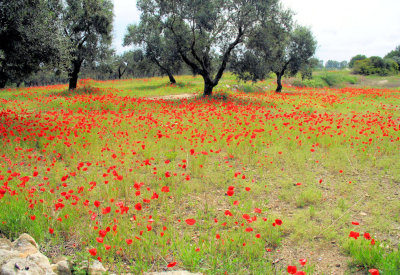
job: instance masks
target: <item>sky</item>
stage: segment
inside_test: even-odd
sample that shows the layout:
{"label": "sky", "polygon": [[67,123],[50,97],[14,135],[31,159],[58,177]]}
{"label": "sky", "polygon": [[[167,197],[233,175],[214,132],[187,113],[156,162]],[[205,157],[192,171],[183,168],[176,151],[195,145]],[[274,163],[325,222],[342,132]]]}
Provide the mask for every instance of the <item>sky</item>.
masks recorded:
{"label": "sky", "polygon": [[[295,15],[294,17],[298,24],[309,27],[312,31],[318,43],[316,57],[325,61],[329,60],[348,61],[354,56],[358,54],[363,54],[367,56],[384,56],[400,44],[400,0],[281,0],[284,6],[289,8],[294,11]],[[119,54],[130,49],[122,46],[124,36],[128,25],[139,22],[140,14],[136,8],[136,0],[113,0],[114,4],[114,36],[113,45]]]}

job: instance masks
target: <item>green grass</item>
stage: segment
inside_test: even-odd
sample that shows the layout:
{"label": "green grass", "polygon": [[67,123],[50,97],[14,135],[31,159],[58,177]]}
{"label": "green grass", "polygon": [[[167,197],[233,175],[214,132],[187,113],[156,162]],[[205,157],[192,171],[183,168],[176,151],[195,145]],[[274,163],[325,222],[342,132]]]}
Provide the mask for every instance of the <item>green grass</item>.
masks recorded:
{"label": "green grass", "polygon": [[[285,87],[283,94],[272,93],[273,79],[251,85],[236,82],[232,75],[226,74],[212,98],[201,98],[202,77],[178,76],[176,86],[169,86],[167,78],[99,82],[85,81],[73,93],[64,85],[0,91],[0,131],[2,146],[0,157],[0,188],[5,195],[0,200],[0,233],[13,239],[23,232],[31,234],[49,251],[54,247],[67,247],[62,252],[84,259],[90,256],[87,249],[96,248],[98,257],[114,272],[141,272],[182,269],[209,274],[269,274],[285,272],[288,265],[298,265],[298,259],[308,258],[304,270],[311,274],[338,272],[330,263],[339,261],[343,268],[340,272],[351,272],[353,267],[344,260],[348,255],[362,268],[384,268],[397,265],[397,242],[393,234],[399,224],[400,199],[396,189],[400,181],[398,156],[400,137],[398,114],[400,91],[393,90],[340,88],[336,89],[305,89]],[[357,253],[359,243],[349,243],[349,232],[354,229],[351,221],[359,221],[362,227],[374,233],[377,241],[387,239],[384,249],[364,258]],[[145,97],[187,93],[199,96],[182,100],[150,100]],[[100,231],[109,228],[101,244],[98,239]],[[226,194],[230,185],[235,187],[233,197]],[[332,258],[328,261],[319,257],[322,252]],[[186,224],[185,219],[196,219],[195,225]],[[172,262],[178,262],[174,268],[165,267]],[[347,76],[338,74],[329,81]],[[380,253],[388,257],[374,259]],[[29,180],[21,186],[22,177]],[[326,75],[322,74],[317,78],[322,80]]]}

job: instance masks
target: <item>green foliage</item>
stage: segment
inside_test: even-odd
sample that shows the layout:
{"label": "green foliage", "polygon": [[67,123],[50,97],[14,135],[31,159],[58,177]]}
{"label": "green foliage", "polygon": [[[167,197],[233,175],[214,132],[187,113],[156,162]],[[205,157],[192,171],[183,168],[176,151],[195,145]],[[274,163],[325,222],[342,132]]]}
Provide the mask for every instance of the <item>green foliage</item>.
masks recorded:
{"label": "green foliage", "polygon": [[282,88],[281,79],[285,74],[294,75],[301,72],[303,79],[310,79],[312,75],[312,68],[318,62],[311,58],[314,55],[316,47],[316,42],[310,30],[302,26],[298,26],[293,29],[292,15],[288,9],[275,14],[273,20],[265,22],[249,39],[244,49],[240,52],[236,53],[232,66],[232,70],[240,79],[245,81],[250,80],[255,81],[265,79],[270,72],[274,72],[277,77],[278,86],[276,91],[280,92]]}
{"label": "green foliage", "polygon": [[61,31],[59,25],[57,5],[57,1],[34,0],[30,1],[26,0],[15,0],[11,1],[1,1],[0,10],[0,88],[3,88],[7,82],[21,83],[27,77],[31,74],[38,71],[47,64],[56,64],[60,61],[64,42],[61,38]]}
{"label": "green foliage", "polygon": [[384,58],[387,59],[391,59],[395,61],[398,65],[399,71],[400,69],[400,45],[396,47],[396,49],[388,53]]}
{"label": "green foliage", "polygon": [[353,260],[353,264],[357,265],[362,266],[367,269],[372,268],[377,268],[383,274],[397,274],[398,270],[400,270],[400,244],[397,250],[388,251],[384,248],[386,244],[377,242],[372,246],[370,240],[366,240],[361,236],[358,240],[351,239],[345,242],[343,246],[346,252],[352,256]]}
{"label": "green foliage", "polygon": [[333,60],[328,60],[325,65],[326,70],[327,69],[334,70],[339,70],[344,69],[348,67],[348,62],[346,61],[341,61],[341,62]]}
{"label": "green foliage", "polygon": [[84,61],[89,63],[101,60],[111,54],[110,47],[112,39],[111,33],[112,29],[113,11],[113,3],[109,0],[68,0],[63,2],[62,13],[62,22],[65,35],[69,43],[69,50],[71,57],[67,67],[68,75],[70,79],[69,89],[75,89],[81,67]]}
{"label": "green foliage", "polygon": [[141,0],[136,3],[141,13],[141,25],[150,22],[157,22],[166,36],[169,33],[174,46],[185,63],[192,69],[193,73],[201,75],[204,81],[204,95],[211,95],[213,88],[217,86],[226,68],[233,50],[244,41],[245,36],[250,36],[261,22],[272,18],[281,8],[277,0],[238,1],[232,0],[195,1],[191,0],[151,1]]}
{"label": "green foliage", "polygon": [[332,87],[341,87],[345,86],[349,84],[356,84],[358,81],[356,76],[347,74],[343,72],[338,71],[336,72],[325,72],[321,74],[315,75],[310,79],[303,80],[295,79],[292,83],[293,86],[302,87],[311,87],[315,88]]}
{"label": "green foliage", "polygon": [[360,60],[359,60],[354,63],[353,72],[356,74],[366,75],[370,75],[377,74],[383,76],[396,74],[398,72],[399,68],[398,64],[392,59],[388,58],[389,59],[383,59],[380,57],[374,56],[366,59]]}
{"label": "green foliage", "polygon": [[348,65],[350,67],[348,68],[353,68],[356,61],[367,59],[368,58],[364,55],[358,54],[360,55],[357,55],[351,58],[351,59]]}
{"label": "green foliage", "polygon": [[182,65],[182,60],[172,38],[172,34],[166,30],[163,30],[158,20],[149,20],[142,20],[139,25],[132,25],[128,26],[128,34],[126,34],[124,41],[124,46],[135,45],[144,48],[145,55],[147,60],[155,64],[163,74],[167,74],[170,78],[170,83],[177,83],[173,77],[173,74],[179,71]]}

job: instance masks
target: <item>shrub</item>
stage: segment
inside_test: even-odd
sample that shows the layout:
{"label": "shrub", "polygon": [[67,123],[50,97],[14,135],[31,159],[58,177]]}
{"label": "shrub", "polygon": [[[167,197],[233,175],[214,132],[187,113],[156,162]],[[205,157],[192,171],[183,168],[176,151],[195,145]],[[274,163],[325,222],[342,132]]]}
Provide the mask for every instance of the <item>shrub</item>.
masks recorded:
{"label": "shrub", "polygon": [[359,60],[354,63],[354,65],[353,72],[357,74],[366,75],[378,74],[382,76],[392,75],[397,73],[399,69],[397,62],[389,58],[383,59],[379,57],[375,56],[372,57],[363,60]]}

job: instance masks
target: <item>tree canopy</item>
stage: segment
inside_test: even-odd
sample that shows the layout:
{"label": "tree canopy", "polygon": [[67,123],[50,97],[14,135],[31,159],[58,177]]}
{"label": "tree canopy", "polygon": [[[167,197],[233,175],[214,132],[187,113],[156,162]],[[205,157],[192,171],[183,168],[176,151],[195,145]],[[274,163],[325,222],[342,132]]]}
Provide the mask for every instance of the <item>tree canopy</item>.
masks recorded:
{"label": "tree canopy", "polygon": [[63,47],[63,43],[58,22],[58,1],[42,0],[15,0],[11,1],[1,1],[0,8],[0,89],[6,85],[7,81],[22,82],[24,78],[37,71],[47,64],[56,64],[60,59]]}
{"label": "tree canopy", "polygon": [[351,58],[351,59],[348,65],[350,67],[348,68],[352,68],[354,67],[354,63],[359,60],[363,60],[368,58],[365,55],[359,54],[355,56]]}
{"label": "tree canopy", "polygon": [[395,61],[398,65],[398,66],[400,70],[400,45],[396,47],[395,50],[392,51],[387,54],[384,58],[387,59],[391,59]]}
{"label": "tree canopy", "polygon": [[250,80],[255,81],[265,79],[268,74],[272,71],[277,77],[277,85],[276,92],[280,92],[282,89],[281,79],[285,73],[294,75],[301,71],[306,74],[312,69],[313,63],[312,55],[313,57],[316,47],[316,42],[310,30],[301,26],[294,26],[292,18],[292,13],[288,10],[281,10],[268,20],[263,22],[252,35],[248,39],[245,46],[238,51],[232,66],[233,71],[243,80]]}
{"label": "tree canopy", "polygon": [[141,22],[158,22],[164,31],[168,31],[176,49],[184,62],[197,74],[202,75],[204,82],[204,95],[208,96],[212,94],[213,89],[219,82],[228,64],[233,49],[243,42],[245,38],[250,35],[262,21],[266,19],[280,9],[279,0],[254,0],[248,1],[238,0],[144,0],[140,0],[136,3],[141,13]]}
{"label": "tree canopy", "polygon": [[182,65],[182,60],[177,50],[171,37],[171,33],[166,29],[163,29],[159,22],[149,19],[149,20],[140,22],[138,25],[128,25],[128,32],[125,36],[124,41],[124,46],[131,45],[133,44],[142,47],[148,60],[157,65],[162,73],[168,75],[171,83],[177,83],[173,75],[174,73],[179,71]]}
{"label": "tree canopy", "polygon": [[69,52],[71,56],[70,62],[67,69],[69,77],[69,89],[75,89],[77,85],[78,77],[82,64],[85,60],[91,62],[104,58],[107,54],[111,54],[110,48],[112,36],[111,36],[113,16],[113,5],[111,0],[67,0],[63,2],[62,15],[63,31],[69,42]]}

